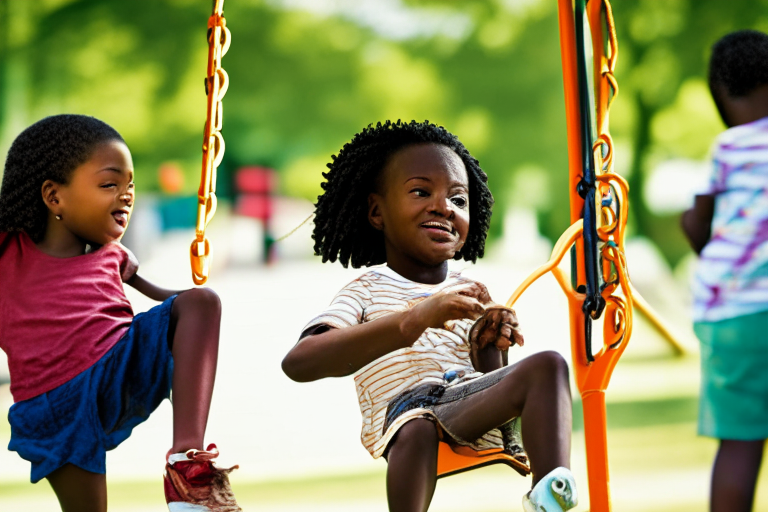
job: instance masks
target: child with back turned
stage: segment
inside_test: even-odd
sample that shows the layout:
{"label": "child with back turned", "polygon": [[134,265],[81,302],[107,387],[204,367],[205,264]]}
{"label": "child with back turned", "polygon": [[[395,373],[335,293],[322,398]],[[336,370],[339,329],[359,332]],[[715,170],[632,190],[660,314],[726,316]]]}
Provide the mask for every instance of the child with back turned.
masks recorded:
{"label": "child with back turned", "polygon": [[[216,370],[221,307],[217,295],[206,288],[172,292],[155,286],[138,275],[138,261],[119,242],[129,223],[135,198],[132,157],[123,139],[114,129],[95,118],[77,115],[59,115],[43,119],[23,131],[14,141],[7,156],[0,195],[0,347],[7,353],[14,402],[7,416],[12,430],[9,448],[31,463],[31,482],[48,479],[64,512],[103,512],[107,510],[105,451],[116,448],[173,391],[173,444],[168,453],[164,481],[166,499],[170,511],[193,510],[219,512],[239,512],[228,483],[227,470],[215,467],[212,461],[218,454],[214,444],[202,450]],[[125,282],[161,304],[135,317],[122,288]]]}
{"label": "child with back turned", "polygon": [[728,129],[717,138],[713,152],[713,172],[708,193],[697,196],[693,207],[682,215],[683,228],[693,247],[700,256],[693,286],[695,332],[701,343],[702,380],[698,433],[721,440],[712,471],[710,506],[711,512],[749,512],[752,508],[756,481],[762,460],[764,443],[768,435],[768,269],[768,35],[754,31],[740,31],[725,36],[713,46],[709,72],[709,86],[719,112]]}
{"label": "child with back turned", "polygon": [[302,382],[354,374],[363,421],[362,442],[374,459],[383,456],[388,462],[386,484],[390,511],[426,512],[435,490],[438,440],[477,450],[503,446],[518,450],[509,434],[510,421],[521,417],[523,441],[533,472],[533,489],[523,497],[525,511],[566,511],[577,504],[575,484],[570,470],[571,404],[567,364],[557,352],[541,352],[504,368],[503,355],[511,345],[523,342],[513,310],[493,304],[484,285],[447,270],[448,259],[474,261],[483,255],[493,200],[485,173],[457,138],[441,127],[429,123],[401,122],[366,127],[332,159],[315,211],[315,251],[325,261],[338,259],[345,267],[376,266],[343,288],[324,312],[309,322],[299,341],[283,360],[283,369],[291,379]]}

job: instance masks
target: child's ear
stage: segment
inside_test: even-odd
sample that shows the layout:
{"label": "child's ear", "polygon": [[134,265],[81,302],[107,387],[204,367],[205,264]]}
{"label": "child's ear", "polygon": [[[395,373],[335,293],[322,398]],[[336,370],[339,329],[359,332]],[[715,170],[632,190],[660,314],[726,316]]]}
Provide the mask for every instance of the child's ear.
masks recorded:
{"label": "child's ear", "polygon": [[381,196],[375,193],[371,193],[368,197],[368,219],[370,224],[376,229],[381,231],[384,227],[383,217],[382,217],[380,205]]}
{"label": "child's ear", "polygon": [[62,208],[60,194],[60,190],[61,184],[49,179],[44,182],[41,188],[42,198],[48,209],[55,215],[59,215]]}

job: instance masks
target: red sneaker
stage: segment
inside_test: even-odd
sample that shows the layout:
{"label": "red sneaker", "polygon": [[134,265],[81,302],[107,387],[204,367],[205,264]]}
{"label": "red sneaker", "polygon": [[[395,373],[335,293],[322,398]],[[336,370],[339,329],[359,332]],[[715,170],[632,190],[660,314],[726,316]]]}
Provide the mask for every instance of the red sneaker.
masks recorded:
{"label": "red sneaker", "polygon": [[243,512],[237,504],[229,483],[228,474],[239,466],[235,466],[225,469],[216,467],[212,461],[220,454],[215,445],[210,443],[206,451],[198,450],[189,450],[185,453],[168,454],[164,475],[164,486],[166,501],[170,512]]}

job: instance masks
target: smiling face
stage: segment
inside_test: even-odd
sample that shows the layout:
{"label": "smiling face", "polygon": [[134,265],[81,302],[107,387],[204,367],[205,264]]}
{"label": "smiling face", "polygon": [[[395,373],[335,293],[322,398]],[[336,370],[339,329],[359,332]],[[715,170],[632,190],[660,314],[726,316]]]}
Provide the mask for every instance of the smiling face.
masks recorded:
{"label": "smiling face", "polygon": [[73,171],[68,184],[58,186],[55,199],[57,208],[53,212],[62,218],[53,222],[61,223],[70,232],[78,238],[92,244],[101,245],[120,239],[128,226],[134,202],[133,164],[130,152],[124,142],[112,141],[97,146],[88,160]]}
{"label": "smiling face", "polygon": [[406,147],[391,156],[379,179],[379,191],[369,195],[369,221],[374,228],[383,231],[388,265],[402,276],[419,282],[442,281],[447,270],[446,261],[454,257],[466,240],[469,229],[469,186],[467,173],[463,162],[457,154],[447,147],[436,144],[419,144]]}

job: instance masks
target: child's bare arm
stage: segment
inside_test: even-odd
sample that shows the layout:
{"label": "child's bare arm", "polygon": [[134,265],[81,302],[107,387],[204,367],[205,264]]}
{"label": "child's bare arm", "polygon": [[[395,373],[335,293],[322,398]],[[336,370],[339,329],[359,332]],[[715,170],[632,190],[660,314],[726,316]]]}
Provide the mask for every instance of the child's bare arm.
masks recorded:
{"label": "child's bare arm", "polygon": [[125,282],[144,295],[154,300],[161,302],[174,295],[181,293],[182,290],[171,290],[162,288],[155,285],[135,273]]}
{"label": "child's bare arm", "polygon": [[313,381],[327,377],[338,377],[352,374],[369,363],[393,351],[412,345],[427,328],[440,328],[449,320],[468,318],[476,319],[482,315],[484,308],[477,298],[456,293],[445,293],[434,295],[405,311],[387,315],[377,320],[340,329],[335,329],[303,338],[284,358],[282,366],[284,373],[293,380],[301,382]]}
{"label": "child's bare arm", "polygon": [[174,295],[181,293],[181,291],[164,289],[153,284],[138,275],[137,273],[139,266],[138,260],[133,253],[121,244],[118,244],[127,255],[127,259],[121,268],[121,278],[124,283],[128,284],[141,293],[154,300],[161,302]]}
{"label": "child's bare arm", "polygon": [[170,290],[156,286],[145,279],[138,274],[139,266],[139,261],[129,249],[122,244],[118,244],[128,257],[122,266],[120,272],[120,277],[124,283],[128,284],[151,299],[161,302],[170,297],[180,293],[184,290]]}
{"label": "child's bare arm", "polygon": [[714,195],[707,194],[695,196],[694,206],[682,214],[681,221],[682,228],[691,246],[696,253],[700,254],[704,247],[710,239],[711,233],[711,225],[714,213],[715,201]]}

